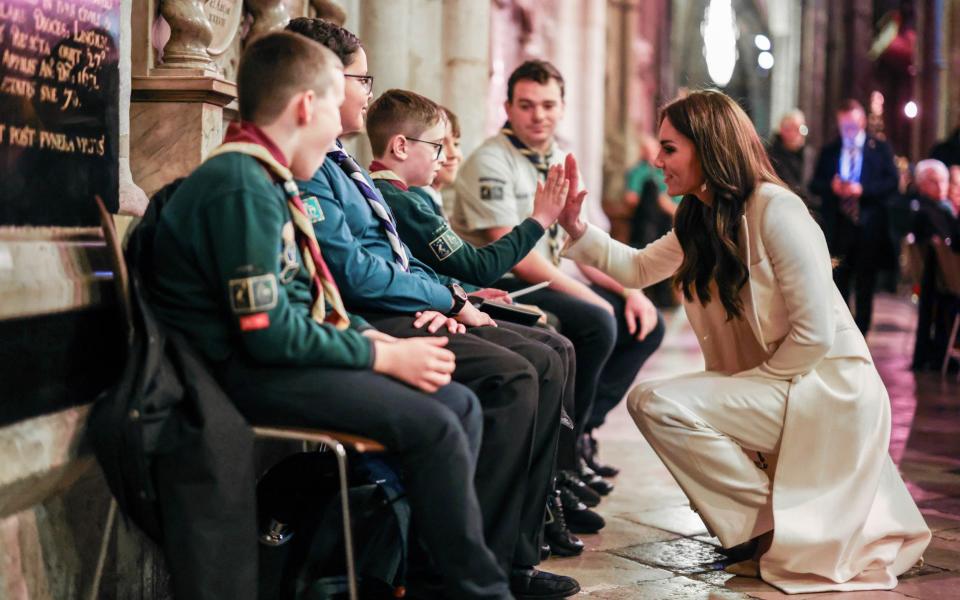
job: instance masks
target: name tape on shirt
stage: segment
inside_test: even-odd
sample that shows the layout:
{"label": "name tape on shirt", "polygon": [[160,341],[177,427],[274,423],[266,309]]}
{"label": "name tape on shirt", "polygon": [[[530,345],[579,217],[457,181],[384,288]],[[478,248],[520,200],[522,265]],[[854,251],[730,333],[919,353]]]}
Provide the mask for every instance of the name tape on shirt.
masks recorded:
{"label": "name tape on shirt", "polygon": [[272,309],[276,306],[278,297],[278,288],[276,276],[270,273],[245,278],[231,279],[228,283],[231,299],[231,306],[234,314],[247,314],[260,312]]}
{"label": "name tape on shirt", "polygon": [[305,211],[311,223],[317,223],[325,220],[325,216],[320,205],[319,199],[315,196],[307,196],[302,199]]}
{"label": "name tape on shirt", "polygon": [[462,248],[464,243],[460,237],[447,226],[442,234],[429,243],[430,248],[439,261],[444,261]]}

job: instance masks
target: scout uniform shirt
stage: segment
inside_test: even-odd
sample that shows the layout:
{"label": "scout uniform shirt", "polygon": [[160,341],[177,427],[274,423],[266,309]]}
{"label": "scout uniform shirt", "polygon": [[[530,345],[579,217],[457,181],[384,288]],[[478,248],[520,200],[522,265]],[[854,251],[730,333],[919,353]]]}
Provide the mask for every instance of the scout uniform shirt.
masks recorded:
{"label": "scout uniform shirt", "polygon": [[[531,161],[514,147],[504,134],[500,133],[486,140],[464,163],[455,182],[456,196],[450,221],[456,231],[467,241],[477,246],[482,246],[490,242],[480,231],[496,227],[515,227],[532,214],[538,179],[537,169]],[[559,238],[552,249],[548,234],[542,235],[534,250],[556,264],[559,260],[559,250],[563,245],[565,233],[561,229],[557,234]],[[553,147],[549,165],[563,164],[567,153]]]}
{"label": "scout uniform shirt", "polygon": [[294,237],[293,225],[283,190],[254,157],[238,153],[228,153],[214,157],[201,165],[182,183],[161,213],[154,241],[155,288],[152,300],[161,321],[184,334],[210,361],[221,362],[240,351],[261,364],[361,368],[370,368],[373,360],[372,343],[357,330],[370,326],[357,317],[351,317],[351,329],[341,330],[311,318],[312,299],[310,282]]}
{"label": "scout uniform shirt", "polygon": [[452,229],[433,201],[409,188],[390,171],[385,169],[377,169],[378,162],[370,166],[374,183],[391,209],[396,218],[398,232],[414,255],[439,273],[482,287],[488,287],[504,275],[529,253],[543,235],[544,229],[535,220],[528,218],[499,240],[480,249],[461,239]]}
{"label": "scout uniform shirt", "polygon": [[[314,229],[325,258],[347,306],[357,309],[408,314],[425,310],[434,310],[445,313],[452,308],[453,298],[443,279],[409,252],[409,272],[405,271],[395,262],[393,251],[382,225],[353,181],[329,155],[310,181],[298,181],[303,202],[314,223]],[[363,176],[371,188],[376,188],[365,171]]]}

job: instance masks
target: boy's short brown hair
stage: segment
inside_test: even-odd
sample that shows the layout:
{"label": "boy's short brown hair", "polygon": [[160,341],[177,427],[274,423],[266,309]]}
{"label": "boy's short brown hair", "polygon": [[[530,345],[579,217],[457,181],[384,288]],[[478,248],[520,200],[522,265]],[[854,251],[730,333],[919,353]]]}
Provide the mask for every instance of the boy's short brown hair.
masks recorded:
{"label": "boy's short brown hair", "polygon": [[378,97],[369,108],[366,121],[366,128],[373,154],[378,157],[385,153],[390,138],[399,134],[411,137],[416,137],[445,118],[438,104],[429,99],[410,91],[391,88]]}
{"label": "boy's short brown hair", "polygon": [[260,125],[268,125],[277,119],[294,95],[309,89],[321,95],[326,94],[332,85],[337,72],[343,69],[339,59],[329,50],[320,44],[300,35],[287,32],[274,32],[258,38],[245,49],[239,64],[237,78],[239,111],[241,119]]}

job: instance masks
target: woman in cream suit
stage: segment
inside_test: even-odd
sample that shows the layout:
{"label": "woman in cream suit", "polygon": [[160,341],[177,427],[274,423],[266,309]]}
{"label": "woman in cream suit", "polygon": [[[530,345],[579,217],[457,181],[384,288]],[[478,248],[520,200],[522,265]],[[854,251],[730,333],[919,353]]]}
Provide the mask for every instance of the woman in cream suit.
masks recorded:
{"label": "woman in cream suit", "polygon": [[602,231],[579,221],[582,196],[570,198],[560,221],[570,236],[565,256],[602,269],[628,287],[644,288],[672,276],[683,295],[685,308],[706,360],[706,372],[641,383],[630,392],[628,406],[636,424],[677,480],[695,508],[726,549],[757,539],[760,576],[787,593],[892,589],[898,576],[919,561],[931,535],[889,456],[890,410],[888,397],[863,338],[833,282],[830,258],[822,232],[801,201],[775,174],[751,122],[737,104],[718,91],[702,91],[672,102],[661,111],[659,167],[663,167],[669,195],[684,195],[672,232],[639,251],[612,240]]}

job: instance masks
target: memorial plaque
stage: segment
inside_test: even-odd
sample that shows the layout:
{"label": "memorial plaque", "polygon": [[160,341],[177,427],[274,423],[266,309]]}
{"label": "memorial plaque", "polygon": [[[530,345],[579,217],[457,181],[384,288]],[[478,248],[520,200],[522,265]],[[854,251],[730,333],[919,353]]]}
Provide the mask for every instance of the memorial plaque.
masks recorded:
{"label": "memorial plaque", "polygon": [[0,225],[73,226],[98,226],[99,220],[94,196],[99,194],[114,213],[118,207],[118,165],[119,93],[118,48],[121,0],[0,0],[0,180]]}
{"label": "memorial plaque", "polygon": [[232,43],[239,29],[242,17],[243,7],[243,0],[206,0],[204,9],[207,18],[213,29],[213,38],[208,48],[210,54],[216,56],[222,54]]}

